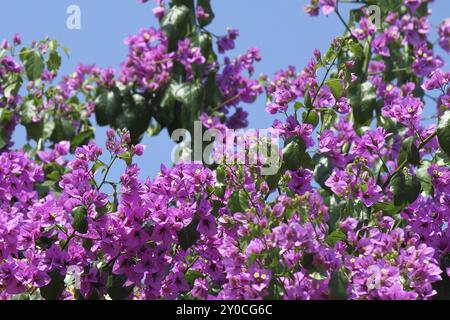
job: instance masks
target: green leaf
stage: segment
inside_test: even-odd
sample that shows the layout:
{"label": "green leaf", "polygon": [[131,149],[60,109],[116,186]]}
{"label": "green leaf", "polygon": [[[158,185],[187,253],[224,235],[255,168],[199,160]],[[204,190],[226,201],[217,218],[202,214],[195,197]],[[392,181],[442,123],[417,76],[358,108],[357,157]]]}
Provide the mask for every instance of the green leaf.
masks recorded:
{"label": "green leaf", "polygon": [[120,95],[117,90],[110,91],[105,89],[101,89],[95,101],[95,112],[96,118],[98,125],[103,126],[110,124],[114,122],[115,118],[121,111],[121,102]]}
{"label": "green leaf", "polygon": [[55,235],[49,238],[50,237],[46,237],[42,236],[38,238],[35,242],[36,246],[44,250],[49,249],[58,239],[57,235],[55,233]]}
{"label": "green leaf", "polygon": [[424,160],[416,170],[416,174],[418,178],[420,181],[422,187],[422,191],[427,195],[433,195],[434,193],[434,188],[432,183],[431,178],[428,172],[429,167],[431,166],[431,162],[426,160]]}
{"label": "green leaf", "polygon": [[11,121],[12,118],[14,114],[14,110],[10,109],[2,108],[0,108],[0,122],[7,122]]}
{"label": "green leaf", "polygon": [[192,11],[194,10],[194,0],[171,0],[171,3],[174,5],[183,5],[187,7]]}
{"label": "green leaf", "polygon": [[240,213],[245,212],[248,208],[248,200],[245,191],[241,190],[237,190],[233,192],[233,193],[229,198],[227,204],[227,206],[231,213],[242,212]]}
{"label": "green leaf", "polygon": [[294,110],[296,111],[302,108],[306,108],[305,107],[302,102],[298,101],[297,100],[294,104]]}
{"label": "green leaf", "polygon": [[46,175],[46,178],[53,181],[58,181],[61,177],[61,175],[59,171],[55,170],[50,173]]}
{"label": "green leaf", "polygon": [[345,241],[346,239],[346,235],[340,230],[336,230],[327,236],[325,240],[328,245],[333,246],[339,241]]}
{"label": "green leaf", "polygon": [[223,183],[225,180],[227,173],[226,168],[222,166],[218,166],[215,171],[216,175],[216,179],[219,183]]}
{"label": "green leaf", "polygon": [[87,209],[83,206],[77,206],[79,207],[75,207],[72,211],[72,217],[73,215],[72,225],[74,229],[74,230],[82,234],[86,234],[88,230],[87,213]]}
{"label": "green leaf", "polygon": [[118,155],[119,158],[124,160],[125,162],[128,166],[132,164],[132,157],[130,152],[126,151],[127,152],[124,152]]}
{"label": "green leaf", "polygon": [[54,270],[48,273],[48,274],[51,278],[51,279],[50,283],[45,286],[40,288],[40,293],[43,298],[47,300],[56,300],[60,299],[65,287],[64,281],[65,277],[65,276],[61,275],[59,269],[54,269]]}
{"label": "green leaf", "polygon": [[309,84],[307,84],[305,89],[304,100],[304,106],[308,109],[312,109],[313,107],[311,98],[309,90]]}
{"label": "green leaf", "polygon": [[329,295],[330,299],[335,300],[343,300],[347,299],[348,295],[347,288],[348,284],[348,280],[343,271],[339,270],[340,271],[334,271],[331,275],[330,281],[329,284]]}
{"label": "green leaf", "polygon": [[421,191],[421,185],[419,179],[407,172],[400,172],[392,179],[391,188],[393,194],[394,206],[404,206],[411,203],[415,201],[419,195]]}
{"label": "green leaf", "polygon": [[4,148],[7,144],[7,139],[8,141],[7,135],[6,128],[2,126],[0,126],[0,150]]}
{"label": "green leaf", "polygon": [[362,46],[358,43],[360,42],[354,42],[349,45],[349,48],[353,55],[357,58],[361,57],[365,54],[364,53]]}
{"label": "green leaf", "polygon": [[169,51],[175,51],[178,45],[178,41],[185,39],[188,35],[194,22],[193,19],[194,17],[187,6],[183,5],[174,5],[164,16],[161,21],[161,28],[165,33],[169,40]]}
{"label": "green leaf", "polygon": [[314,170],[315,166],[314,162],[309,154],[310,153],[304,152],[301,157],[300,161],[301,163],[301,167],[305,169],[307,169]]}
{"label": "green leaf", "polygon": [[314,261],[314,255],[310,253],[306,252],[302,255],[301,262],[302,266],[307,270],[311,270],[311,272],[314,268],[313,259]]}
{"label": "green leaf", "polygon": [[33,102],[32,100],[26,100],[20,107],[20,111],[21,121],[23,124],[27,124],[31,122],[32,122],[33,117],[36,115],[37,111],[36,107]]}
{"label": "green leaf", "polygon": [[287,144],[282,150],[283,160],[285,167],[290,170],[298,170],[301,166],[301,161],[302,157],[305,152],[305,147],[304,142],[300,139],[297,138],[289,142],[289,140]]}
{"label": "green leaf", "polygon": [[311,124],[314,128],[317,127],[317,126],[319,122],[319,118],[318,114],[314,110],[310,110],[303,113],[302,114],[302,119],[303,123]]}
{"label": "green leaf", "polygon": [[327,273],[324,271],[315,271],[311,273],[310,272],[309,277],[310,277],[315,280],[320,281],[327,279]]}
{"label": "green leaf", "polygon": [[327,129],[330,129],[333,125],[337,119],[338,117],[337,113],[332,109],[328,109],[320,112],[322,124],[321,125],[320,132],[322,132]]}
{"label": "green leaf", "polygon": [[[51,118],[49,119],[43,120],[37,123],[29,122],[31,123],[26,124],[26,128],[27,136],[28,139],[34,139],[37,143],[40,139],[45,140],[52,136],[55,128],[55,123]],[[57,140],[55,138],[54,142],[58,142],[63,140],[65,139]]]}
{"label": "green leaf", "polygon": [[121,102],[122,112],[114,119],[114,127],[120,129],[126,128],[130,131],[131,141],[132,144],[136,144],[140,142],[150,123],[152,115],[152,111],[146,99],[141,94],[132,94],[129,88],[124,88],[121,92]]}
{"label": "green leaf", "polygon": [[24,49],[20,53],[20,58],[24,65],[27,78],[31,81],[33,81],[40,78],[42,73],[44,70],[44,62],[42,56],[39,52],[35,51],[30,51],[30,49]]}
{"label": "green leaf", "polygon": [[450,110],[447,110],[440,119],[439,122],[437,131],[437,135],[440,147],[450,158]]}
{"label": "green leaf", "polygon": [[264,176],[267,183],[268,187],[270,191],[273,190],[278,187],[278,185],[282,175],[282,171],[283,170],[279,169],[276,174]]}
{"label": "green leaf", "polygon": [[314,180],[325,189],[328,190],[330,189],[324,185],[325,181],[327,180],[331,173],[334,167],[332,163],[328,157],[319,155],[320,154],[316,154],[315,156],[314,154],[313,160],[315,164],[314,176]]}
{"label": "green leaf", "polygon": [[200,271],[191,269],[187,271],[185,275],[186,281],[188,282],[190,286],[192,286],[197,278],[201,278],[202,277],[202,273]]}
{"label": "green leaf", "polygon": [[213,40],[212,35],[208,32],[204,32],[206,33],[195,34],[191,36],[191,46],[200,48],[201,54],[205,57],[207,61],[212,58],[216,58],[216,55],[214,54],[213,47]]}
{"label": "green leaf", "polygon": [[37,142],[42,137],[43,131],[43,126],[42,122],[40,123],[32,123],[32,122],[26,125],[27,139],[33,139]]}
{"label": "green leaf", "polygon": [[373,117],[373,112],[376,102],[376,94],[374,86],[370,82],[366,82],[353,86],[348,90],[349,102],[352,107],[354,117],[356,124],[360,125],[364,125],[368,124]]}
{"label": "green leaf", "polygon": [[199,18],[199,24],[202,28],[203,27],[209,24],[213,20],[215,16],[211,6],[210,0],[198,0],[197,3],[197,7],[201,6],[206,14],[210,15],[209,16],[207,19],[201,20]]}
{"label": "green leaf", "polygon": [[160,124],[156,121],[152,122],[151,122],[147,130],[147,134],[151,137],[158,135],[162,130],[163,129]]}
{"label": "green leaf", "polygon": [[393,216],[399,213],[402,209],[402,207],[401,206],[397,206],[392,203],[378,203],[373,206],[374,211],[381,211],[386,215]]}
{"label": "green leaf", "polygon": [[184,250],[186,250],[192,246],[200,237],[200,233],[197,231],[197,227],[199,223],[199,218],[195,215],[190,224],[183,229],[177,232],[180,247]]}
{"label": "green leaf", "polygon": [[42,139],[46,140],[47,139],[52,136],[53,132],[55,128],[55,122],[53,119],[49,118],[43,121],[43,125],[41,121],[42,131]]}
{"label": "green leaf", "polygon": [[51,50],[48,57],[47,62],[47,67],[49,71],[57,72],[59,69],[61,65],[61,57],[57,51],[55,50]]}
{"label": "green leaf", "polygon": [[343,89],[342,84],[340,79],[332,78],[333,79],[328,79],[325,83],[330,89],[332,93],[336,100],[337,100],[341,97],[343,93]]}
{"label": "green leaf", "polygon": [[135,285],[125,286],[125,284],[127,279],[125,275],[120,275],[110,274],[109,276],[108,274],[107,291],[108,295],[110,296],[112,300],[125,300],[130,297],[131,293],[133,292],[134,286]]}
{"label": "green leaf", "polygon": [[205,84],[205,102],[207,106],[215,107],[216,106],[223,100],[223,95],[217,83],[216,78],[216,74],[215,72],[211,72],[208,77]]}
{"label": "green leaf", "polygon": [[410,163],[417,166],[419,164],[420,160],[420,156],[419,151],[415,145],[414,142],[414,137],[409,137],[403,141],[401,149],[399,153],[398,162],[398,166],[406,160]]}
{"label": "green leaf", "polygon": [[90,129],[80,133],[72,139],[71,144],[71,152],[74,152],[76,148],[76,147],[87,144],[93,137],[94,135],[94,131]]}
{"label": "green leaf", "polygon": [[199,99],[201,95],[201,87],[193,83],[184,83],[180,84],[172,83],[170,87],[170,90],[174,98],[178,101],[189,107],[196,106],[200,103]]}
{"label": "green leaf", "polygon": [[64,118],[56,118],[55,122],[55,126],[51,136],[51,140],[54,142],[58,142],[66,140],[71,141],[72,139],[75,135],[75,130],[73,126],[72,121],[69,120]]}

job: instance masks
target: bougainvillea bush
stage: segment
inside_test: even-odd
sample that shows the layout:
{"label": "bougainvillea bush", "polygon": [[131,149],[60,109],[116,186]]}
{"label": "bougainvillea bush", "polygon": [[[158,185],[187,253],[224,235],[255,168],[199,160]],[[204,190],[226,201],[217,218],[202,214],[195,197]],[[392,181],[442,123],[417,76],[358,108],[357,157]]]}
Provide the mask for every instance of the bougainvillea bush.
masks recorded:
{"label": "bougainvillea bush", "polygon": [[[215,15],[210,0],[159,0],[153,11],[160,25],[141,30],[124,40],[130,51],[118,68],[101,69],[90,65],[80,65],[69,77],[57,74],[66,49],[55,40],[47,39],[24,46],[19,34],[2,42],[0,52],[0,299],[417,299],[450,298],[450,196],[450,73],[444,71],[446,58],[433,53],[433,44],[440,46],[446,55],[450,52],[450,19],[433,28],[429,22],[431,0],[355,0],[351,10],[338,0],[312,0],[304,10],[312,16],[329,15],[341,20],[347,31],[334,39],[326,53],[315,50],[303,71],[289,66],[272,76],[254,78],[254,65],[262,58],[255,47],[236,57],[228,57],[227,51],[234,49],[239,33],[232,28],[217,36],[207,30]],[[202,122],[204,128],[223,131],[248,127],[245,106],[264,94],[267,98],[266,111],[274,117],[273,129],[281,135],[277,173],[265,176],[262,162],[208,164],[186,160],[169,167],[162,166],[158,176],[141,180],[140,169],[132,160],[143,154],[142,136],[184,128],[192,133],[196,119]],[[105,147],[94,143],[94,124],[109,126]],[[26,129],[27,143],[13,150],[13,134],[18,125]],[[108,175],[117,162],[125,162],[126,168],[119,181],[111,181]],[[343,20],[342,10],[350,11],[350,21]]]}

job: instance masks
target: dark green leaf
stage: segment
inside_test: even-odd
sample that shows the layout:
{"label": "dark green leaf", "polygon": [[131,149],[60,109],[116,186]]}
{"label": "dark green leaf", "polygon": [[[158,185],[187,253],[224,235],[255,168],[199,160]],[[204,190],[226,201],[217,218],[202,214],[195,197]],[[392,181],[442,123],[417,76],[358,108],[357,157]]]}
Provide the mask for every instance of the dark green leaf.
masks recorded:
{"label": "dark green leaf", "polygon": [[420,160],[420,155],[418,150],[415,144],[414,143],[414,137],[409,137],[403,141],[401,149],[399,154],[398,161],[398,166],[406,160],[410,163],[417,166],[419,164]]}
{"label": "dark green leaf", "polygon": [[134,285],[126,286],[125,285],[127,279],[125,275],[119,275],[112,274],[108,275],[109,278],[107,284],[107,292],[109,296],[110,296],[112,300],[125,300],[130,297],[133,291],[134,287]]}
{"label": "dark green leaf", "polygon": [[215,16],[211,6],[210,0],[198,0],[197,3],[198,8],[200,6],[202,7],[205,13],[209,15],[206,19],[201,20],[200,18],[199,20],[199,25],[203,27],[209,24],[214,19],[214,15]]}
{"label": "dark green leaf", "polygon": [[313,158],[314,164],[315,162],[314,178],[317,183],[323,187],[323,188],[328,190],[328,186],[327,188],[324,183],[329,177],[334,167],[332,163],[328,157],[319,155],[320,154],[316,154]]}
{"label": "dark green leaf", "polygon": [[381,211],[386,215],[392,216],[398,214],[402,209],[402,207],[401,206],[397,206],[392,203],[378,203],[373,206],[374,211]]}
{"label": "dark green leaf", "polygon": [[200,234],[197,230],[197,227],[199,223],[199,218],[195,215],[191,223],[183,229],[177,232],[180,247],[184,250],[186,250],[192,246],[197,240],[200,236]]}
{"label": "dark green leaf", "polygon": [[399,206],[410,204],[416,200],[421,191],[421,185],[419,179],[415,176],[411,175],[410,173],[400,172],[392,179],[391,188],[393,193],[394,205]]}
{"label": "dark green leaf", "polygon": [[71,144],[71,152],[74,152],[76,148],[76,147],[87,144],[93,137],[94,135],[94,131],[89,129],[80,133],[72,139]]}
{"label": "dark green leaf", "polygon": [[7,138],[7,133],[5,127],[1,126],[0,127],[0,150],[6,146],[7,144],[8,136]]}
{"label": "dark green leaf", "polygon": [[274,190],[278,185],[281,178],[282,172],[282,171],[283,170],[279,169],[276,174],[270,175],[265,176],[265,179],[269,188],[269,190]]}
{"label": "dark green leaf", "polygon": [[105,89],[101,89],[95,101],[95,113],[97,122],[100,126],[104,126],[113,123],[115,118],[121,111],[121,101],[119,93],[115,90],[113,91],[109,91]]}
{"label": "dark green leaf", "polygon": [[347,299],[348,295],[347,287],[348,285],[348,280],[342,270],[338,270],[340,271],[334,271],[331,275],[330,281],[329,284],[329,295],[330,299],[335,300],[343,300]]}
{"label": "dark green leaf", "polygon": [[434,188],[432,184],[430,174],[429,176],[428,170],[432,162],[425,160],[424,161],[423,160],[418,168],[417,167],[416,174],[417,176],[420,181],[422,187],[423,193],[424,191],[426,195],[430,195],[434,194]]}
{"label": "dark green leaf", "polygon": [[193,15],[189,8],[184,5],[174,5],[161,20],[161,28],[165,33],[169,40],[169,51],[175,51],[178,45],[178,41],[185,39],[188,35],[193,24]]}
{"label": "dark green leaf", "polygon": [[305,152],[305,147],[304,142],[299,139],[295,139],[287,143],[283,150],[282,149],[283,160],[285,167],[290,170],[297,170],[299,169],[301,165],[301,161],[302,157]]}
{"label": "dark green leaf", "polygon": [[328,245],[333,246],[339,241],[345,241],[346,239],[346,235],[340,230],[336,230],[327,236],[325,240]]}
{"label": "dark green leaf", "polygon": [[65,287],[64,281],[65,277],[65,276],[60,274],[60,270],[59,269],[55,269],[48,274],[50,275],[51,279],[50,283],[45,286],[40,288],[40,292],[42,297],[47,300],[56,300],[60,299]]}
{"label": "dark green leaf", "polygon": [[201,93],[201,87],[193,83],[184,83],[180,84],[172,83],[170,87],[170,90],[174,98],[188,107],[191,107],[199,104],[199,100]]}
{"label": "dark green leaf", "polygon": [[82,234],[86,234],[88,230],[87,213],[87,212],[86,208],[82,206],[77,206],[79,207],[75,207],[72,211],[72,217],[73,215],[72,225],[74,229],[74,230]]}
{"label": "dark green leaf", "polygon": [[55,126],[51,136],[51,140],[54,142],[58,142],[66,140],[71,141],[72,139],[75,135],[75,130],[73,126],[72,121],[69,120],[64,118],[56,118],[55,122]]}
{"label": "dark green leaf", "polygon": [[437,133],[439,144],[442,150],[450,157],[450,110],[447,110],[440,119],[437,131]]}
{"label": "dark green leaf", "polygon": [[376,94],[375,89],[370,82],[365,82],[351,87],[348,92],[349,100],[350,105],[352,106],[353,114],[356,124],[361,125],[365,125],[369,123],[373,116],[373,112],[376,102]]}

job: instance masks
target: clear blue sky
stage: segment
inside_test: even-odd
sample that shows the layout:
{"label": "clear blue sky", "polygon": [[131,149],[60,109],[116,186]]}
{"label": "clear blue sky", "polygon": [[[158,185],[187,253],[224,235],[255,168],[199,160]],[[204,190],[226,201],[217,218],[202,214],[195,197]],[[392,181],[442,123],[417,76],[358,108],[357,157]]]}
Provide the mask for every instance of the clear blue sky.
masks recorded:
{"label": "clear blue sky", "polygon": [[[152,0],[144,6],[136,0],[3,0],[1,4],[0,39],[6,38],[10,39],[17,31],[21,34],[25,43],[29,44],[33,39],[42,39],[46,36],[57,39],[71,50],[71,57],[63,61],[61,74],[70,74],[78,63],[96,64],[102,67],[112,66],[116,68],[126,55],[127,49],[122,40],[128,35],[133,34],[141,27],[158,26],[151,11],[154,5]],[[276,71],[289,65],[302,69],[312,55],[314,49],[326,50],[331,40],[345,30],[335,15],[328,17],[311,18],[303,12],[303,6],[309,1],[305,0],[211,0],[217,19],[207,28],[217,34],[224,34],[227,27],[239,29],[240,33],[236,49],[229,55],[235,55],[245,51],[250,45],[260,48],[263,59],[256,67],[256,75],[263,73],[270,76]],[[140,176],[154,176],[159,169],[160,163],[170,164],[172,145],[166,132],[162,132],[157,138],[145,138],[143,142],[147,147],[145,154],[137,160],[143,171]],[[271,126],[274,118],[265,114],[265,98],[262,97],[255,103],[244,108],[250,113],[250,128],[266,128]],[[81,9],[82,30],[70,30],[66,28],[66,9],[71,4],[78,5]],[[431,6],[433,14],[431,22],[434,27],[450,14],[450,0],[437,0]],[[104,148],[106,128],[98,128],[96,132],[96,141]],[[15,136],[16,146],[20,146],[24,140],[24,130],[20,130]],[[113,178],[117,178],[123,170],[123,165],[112,171]],[[346,14],[351,5],[341,4],[341,10]],[[447,59],[445,53],[439,53]]]}

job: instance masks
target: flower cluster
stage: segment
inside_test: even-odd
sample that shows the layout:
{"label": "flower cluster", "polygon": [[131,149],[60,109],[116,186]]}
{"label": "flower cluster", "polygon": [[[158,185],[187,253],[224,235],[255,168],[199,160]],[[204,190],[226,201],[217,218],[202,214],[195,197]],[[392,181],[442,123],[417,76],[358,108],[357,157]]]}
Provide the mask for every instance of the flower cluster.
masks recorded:
{"label": "flower cluster", "polygon": [[446,52],[450,52],[450,19],[445,19],[442,23],[439,28],[439,37],[440,35],[439,43],[442,49],[446,51]]}
{"label": "flower cluster", "polygon": [[149,89],[155,91],[161,86],[165,85],[169,80],[173,64],[173,53],[168,52],[168,42],[167,38],[163,32],[152,27],[149,29],[141,29],[137,35],[130,36],[125,40],[125,44],[129,47],[129,55],[121,67],[120,74],[120,81],[126,84],[135,81],[138,85],[141,90]]}
{"label": "flower cluster", "polygon": [[[400,7],[383,14],[382,28],[375,28],[365,5],[353,14],[361,18],[346,25],[347,35],[335,39],[325,54],[318,51],[300,73],[293,66],[276,73],[272,79],[253,80],[254,64],[262,59],[256,47],[233,59],[225,57],[221,66],[213,50],[213,36],[220,54],[233,49],[239,33],[231,28],[224,37],[215,36],[204,29],[214,16],[208,0],[192,8],[159,0],[153,12],[162,24],[175,23],[169,27],[144,29],[125,40],[130,49],[116,79],[115,70],[80,64],[72,75],[63,77],[57,86],[51,86],[60,62],[57,43],[46,39],[15,55],[13,48],[21,44],[20,35],[13,38],[14,47],[4,40],[0,55],[0,299],[429,299],[446,294],[438,288],[448,286],[450,247],[450,172],[449,168],[450,76],[444,69],[444,60],[432,53],[429,0],[405,0]],[[269,137],[261,137],[259,129],[213,154],[214,160],[240,159],[240,163],[219,162],[213,165],[182,161],[169,168],[163,165],[155,178],[143,178],[134,158],[143,154],[146,147],[138,142],[152,119],[172,130],[177,124],[190,128],[188,121],[199,118],[204,127],[222,132],[247,126],[247,114],[239,105],[253,102],[265,90],[267,94],[267,112],[275,117]],[[277,172],[265,176],[265,159],[260,153],[252,160],[249,152],[265,147],[253,143],[266,139],[271,143],[267,148],[278,154]],[[336,0],[312,0],[305,10],[311,15],[339,13]],[[115,127],[107,129],[105,150],[94,142],[89,118],[94,112],[99,123]],[[11,136],[18,122],[26,127],[28,138],[37,142],[12,151]],[[437,102],[437,124],[428,124],[426,94]],[[441,47],[448,52],[448,18],[437,31]],[[170,32],[182,26],[196,31],[189,36]],[[111,170],[118,170],[117,161],[124,168],[116,182],[111,176]],[[42,70],[28,66],[41,60]],[[19,84],[27,79],[26,94]],[[284,146],[278,149],[278,136]]]}

